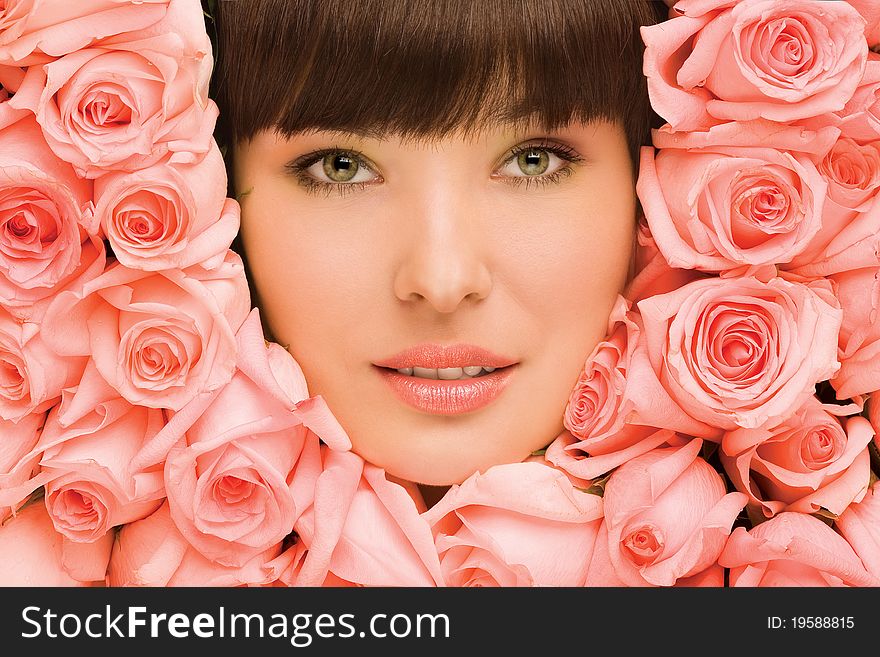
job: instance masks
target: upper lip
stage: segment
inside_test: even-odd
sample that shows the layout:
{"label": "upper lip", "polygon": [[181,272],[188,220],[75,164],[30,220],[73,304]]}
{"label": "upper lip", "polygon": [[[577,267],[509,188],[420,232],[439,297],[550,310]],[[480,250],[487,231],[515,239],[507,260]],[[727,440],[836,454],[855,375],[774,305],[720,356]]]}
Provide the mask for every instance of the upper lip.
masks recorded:
{"label": "upper lip", "polygon": [[375,362],[376,366],[396,369],[415,367],[437,369],[463,367],[468,365],[499,368],[514,364],[516,360],[505,356],[499,355],[481,347],[468,344],[460,344],[444,345],[432,343],[425,343],[410,347],[399,353],[386,359]]}

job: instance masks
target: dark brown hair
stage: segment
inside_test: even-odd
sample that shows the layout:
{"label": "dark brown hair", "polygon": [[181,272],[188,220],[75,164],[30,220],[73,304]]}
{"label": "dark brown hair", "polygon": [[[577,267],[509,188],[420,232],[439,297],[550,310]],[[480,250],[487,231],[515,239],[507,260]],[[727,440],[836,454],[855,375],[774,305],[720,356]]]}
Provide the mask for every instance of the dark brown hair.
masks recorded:
{"label": "dark brown hair", "polygon": [[475,129],[483,121],[515,123],[531,119],[549,130],[575,119],[586,121],[602,118],[621,123],[627,136],[635,172],[639,145],[650,143],[650,128],[660,124],[649,103],[642,68],[643,45],[638,27],[662,21],[668,11],[664,3],[641,0],[221,0],[217,8],[216,62],[212,95],[221,107],[217,141],[228,146],[254,136],[259,130],[275,128],[287,136],[309,129],[436,138],[456,129]]}

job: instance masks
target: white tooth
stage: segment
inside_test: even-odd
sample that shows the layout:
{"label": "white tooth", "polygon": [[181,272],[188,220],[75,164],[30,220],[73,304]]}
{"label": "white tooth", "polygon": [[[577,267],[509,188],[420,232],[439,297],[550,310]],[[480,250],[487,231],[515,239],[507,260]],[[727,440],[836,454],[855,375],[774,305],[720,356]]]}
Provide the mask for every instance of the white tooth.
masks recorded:
{"label": "white tooth", "polygon": [[441,368],[437,370],[439,379],[448,380],[456,380],[460,378],[462,374],[462,368]]}
{"label": "white tooth", "polygon": [[485,366],[481,369],[483,369],[488,373],[494,372],[496,368],[494,367],[489,367]]}
{"label": "white tooth", "polygon": [[396,370],[401,374],[402,374],[410,376],[413,374],[413,368],[400,368]]}
{"label": "white tooth", "polygon": [[430,379],[438,379],[438,373],[437,369],[428,368],[414,367],[413,370],[413,375],[417,377],[425,378]]}
{"label": "white tooth", "polygon": [[479,366],[467,366],[462,368],[464,373],[469,376],[474,376],[480,373],[483,368]]}

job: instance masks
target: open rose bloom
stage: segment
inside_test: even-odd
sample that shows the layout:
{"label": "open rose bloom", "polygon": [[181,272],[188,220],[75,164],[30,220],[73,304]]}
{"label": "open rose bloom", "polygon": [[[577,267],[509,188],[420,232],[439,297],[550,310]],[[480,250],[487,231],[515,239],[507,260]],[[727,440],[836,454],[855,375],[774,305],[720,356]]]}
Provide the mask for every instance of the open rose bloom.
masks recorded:
{"label": "open rose bloom", "polygon": [[649,101],[665,123],[639,152],[637,245],[633,273],[610,311],[606,333],[583,363],[559,422],[563,431],[522,463],[497,463],[460,481],[429,507],[418,488],[362,458],[322,397],[312,393],[298,362],[283,346],[266,341],[240,256],[232,250],[242,210],[228,192],[223,148],[213,137],[219,109],[208,94],[214,59],[200,0],[0,0],[0,586],[653,586],[880,586],[880,53],[880,3],[873,0],[669,0],[669,20],[641,29]]}

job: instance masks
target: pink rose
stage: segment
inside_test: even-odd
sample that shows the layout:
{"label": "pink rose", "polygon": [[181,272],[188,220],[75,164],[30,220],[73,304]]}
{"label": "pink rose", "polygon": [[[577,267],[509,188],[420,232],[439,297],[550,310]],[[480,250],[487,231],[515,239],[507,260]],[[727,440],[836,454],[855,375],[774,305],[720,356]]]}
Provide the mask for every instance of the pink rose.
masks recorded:
{"label": "pink rose", "polygon": [[821,226],[826,185],[813,163],[806,156],[762,148],[743,149],[722,147],[715,152],[663,149],[655,157],[653,148],[643,146],[637,190],[656,244],[671,266],[713,272],[720,272],[747,266],[757,266],[788,262],[806,248]]}
{"label": "pink rose", "polygon": [[752,505],[761,508],[767,518],[786,510],[812,514],[823,509],[837,516],[854,501],[859,501],[866,493],[870,472],[869,454],[866,448],[875,434],[868,420],[860,416],[853,416],[842,421],[830,413],[816,397],[811,397],[787,419],[772,429],[738,429],[726,434],[721,442],[721,461],[736,489],[748,495]]}
{"label": "pink rose", "polygon": [[21,509],[15,517],[0,527],[0,585],[7,587],[17,586],[40,587],[62,586],[67,587],[104,586],[107,563],[113,543],[113,535],[109,534],[97,543],[82,545],[68,543],[55,530],[43,504],[36,501]]}
{"label": "pink rose", "polygon": [[627,586],[673,586],[679,579],[694,576],[713,566],[721,553],[732,526],[748,499],[742,492],[726,493],[722,477],[699,456],[703,440],[695,439],[679,447],[654,449],[625,463],[612,473],[604,488],[604,519],[586,578],[586,586],[616,585],[620,582]]}
{"label": "pink rose", "polygon": [[644,323],[643,341],[651,368],[663,387],[689,415],[709,425],[724,429],[769,427],[781,421],[813,394],[816,383],[830,378],[839,368],[836,346],[842,313],[827,281],[819,280],[805,284],[774,278],[766,282],[753,277],[700,279],[674,291],[642,300],[638,304]]}
{"label": "pink rose", "polygon": [[0,63],[0,130],[4,129],[21,119],[32,114],[28,111],[11,107],[8,102],[10,95],[15,93],[24,77],[25,70],[21,68],[13,66],[5,66]]}
{"label": "pink rose", "polygon": [[779,586],[787,587],[796,586],[880,586],[880,579],[870,574],[845,539],[820,520],[810,515],[793,512],[783,512],[749,530],[739,526],[732,532],[718,563],[730,569],[729,586],[742,587]]}
{"label": "pink rose", "polygon": [[759,118],[747,121],[734,121],[711,126],[707,130],[694,132],[674,130],[671,125],[666,124],[657,129],[652,130],[653,144],[658,149],[716,150],[720,147],[725,148],[762,148],[811,155],[820,155],[826,153],[840,135],[841,130],[823,121],[810,129],[799,123],[787,125]]}
{"label": "pink rose", "polygon": [[[245,319],[250,308],[250,298],[241,258],[229,250],[224,263],[210,271],[197,266],[154,273],[132,270],[118,264],[109,267],[105,273],[78,290],[61,293],[48,308],[43,325],[43,337],[59,355],[91,355],[91,366],[124,398],[133,404],[178,410],[201,393],[219,389],[231,379],[235,363],[235,332]],[[90,396],[92,389],[81,385],[76,395]]]}
{"label": "pink rose", "polygon": [[828,182],[828,196],[824,205],[821,228],[809,246],[785,268],[807,277],[827,276],[839,272],[879,264],[877,252],[880,247],[880,205],[876,202],[880,191],[880,142],[862,145],[844,136],[829,151],[818,165],[822,177]]}
{"label": "pink rose", "polygon": [[849,506],[835,521],[838,530],[853,549],[867,569],[875,577],[880,579],[880,482],[875,482],[866,495],[862,500]]}
{"label": "pink rose", "polygon": [[880,451],[880,398],[878,398],[878,392],[874,391],[870,396],[868,403],[868,418],[875,432],[874,441],[873,441],[876,448]]}
{"label": "pink rose", "polygon": [[0,307],[0,405],[0,418],[16,421],[30,414],[47,411],[60,400],[63,389],[78,384],[87,361],[85,356],[58,356],[44,343],[39,324],[19,321]]}
{"label": "pink rose", "polygon": [[[168,455],[165,465],[165,484],[172,518],[185,539],[204,556],[223,565],[239,567],[276,544],[292,531],[294,522],[303,509],[296,506],[291,487],[291,478],[309,431],[285,398],[278,399],[272,393],[287,381],[302,375],[292,356],[278,345],[266,346],[262,340],[256,344],[241,340],[238,355],[239,363],[259,360],[266,364],[265,369],[274,380],[270,390],[240,369],[215,397]],[[261,334],[258,315],[254,313],[242,330]]]}
{"label": "pink rose", "polygon": [[646,258],[640,263],[641,267],[636,274],[628,283],[622,295],[634,304],[642,299],[659,294],[670,292],[692,281],[706,278],[710,275],[695,270],[671,267],[662,253],[657,250],[655,241],[651,235],[649,246],[644,247],[644,251],[641,257]]}
{"label": "pink rose", "polygon": [[0,420],[0,493],[0,525],[28,497],[29,491],[21,494],[14,492],[31,477],[32,472],[36,469],[41,453],[32,451],[39,439],[46,415],[45,413],[35,413],[15,422]]}
{"label": "pink rose", "polygon": [[867,23],[866,30],[866,37],[869,45],[873,46],[880,43],[880,5],[874,0],[848,0],[849,4],[859,11]]}
{"label": "pink rose", "polygon": [[266,565],[279,554],[281,542],[257,555],[240,567],[228,567],[207,558],[189,544],[180,533],[172,520],[168,504],[164,503],[156,512],[144,519],[123,526],[113,547],[107,577],[109,586],[190,587],[197,586],[210,587],[256,585],[268,584],[271,580],[271,569]]}
{"label": "pink rose", "polygon": [[4,10],[0,16],[0,64],[16,63],[22,66],[41,64],[89,45],[94,40],[121,33],[144,28],[160,20],[165,13],[168,0],[45,0],[4,0]]}
{"label": "pink rose", "polygon": [[161,472],[134,472],[130,467],[131,459],[145,441],[153,437],[166,424],[162,410],[132,405],[120,398],[98,406],[92,412],[67,427],[60,425],[56,408],[50,413],[37,448],[43,452],[40,462],[41,471],[37,482],[45,481],[45,503],[57,531],[74,542],[95,542],[114,527],[141,519],[151,514],[160,506],[165,495]]}
{"label": "pink rose", "polygon": [[156,271],[161,269],[182,268],[212,260],[221,260],[238,232],[240,209],[236,200],[226,197],[226,171],[222,156],[214,141],[205,158],[195,164],[158,164],[130,174],[108,174],[95,181],[95,210],[93,232],[98,232],[98,225],[107,237],[117,259],[128,268]]}
{"label": "pink rose", "polygon": [[83,212],[90,208],[92,197],[92,182],[79,179],[68,164],[58,159],[47,147],[38,126],[32,118],[18,121],[0,132],[3,151],[0,155],[0,303],[22,309],[16,312],[27,313],[27,307],[52,295],[62,288],[96,277],[104,267],[104,249],[102,241],[85,233]]}
{"label": "pink rose", "polygon": [[303,511],[293,528],[301,544],[294,544],[289,560],[300,552],[298,564],[283,574],[284,583],[293,586],[318,586],[341,583],[363,586],[440,586],[444,581],[430,528],[407,489],[387,478],[384,470],[365,462],[353,452],[336,450],[310,439],[306,444],[291,483],[297,507]]}
{"label": "pink rose", "polygon": [[49,147],[62,159],[72,164],[80,176],[94,178],[113,170],[137,171],[167,158],[172,163],[194,163],[209,150],[218,111],[216,104],[208,96],[208,83],[213,63],[211,47],[199,3],[183,0],[171,0],[164,17],[144,30],[108,38],[90,47],[77,50],[43,66],[30,66],[17,93],[9,102],[12,107],[34,111]]}
{"label": "pink rose", "polygon": [[880,326],[876,321],[877,310],[880,305],[880,267],[872,267],[843,272],[830,276],[843,311],[843,317],[839,335],[839,359],[842,366],[831,381],[839,399],[851,398],[880,389]]}
{"label": "pink rose", "polygon": [[880,54],[872,52],[869,57],[865,72],[861,82],[850,100],[841,111],[829,116],[826,115],[823,119],[840,128],[844,135],[863,143],[874,141],[880,139]]}
{"label": "pink rose", "polygon": [[445,583],[449,586],[582,586],[602,515],[602,498],[575,487],[564,473],[539,461],[492,466],[484,473],[476,473],[458,485],[453,485],[443,498],[423,515],[433,531]]}
{"label": "pink rose", "polygon": [[705,130],[724,121],[746,121],[761,117],[783,123],[840,110],[852,96],[864,72],[868,49],[864,36],[865,20],[846,2],[804,2],[797,0],[718,0],[714,2],[677,2],[674,11],[682,15],[656,25],[641,27],[641,34],[646,45],[644,69],[652,105],[677,131]]}

